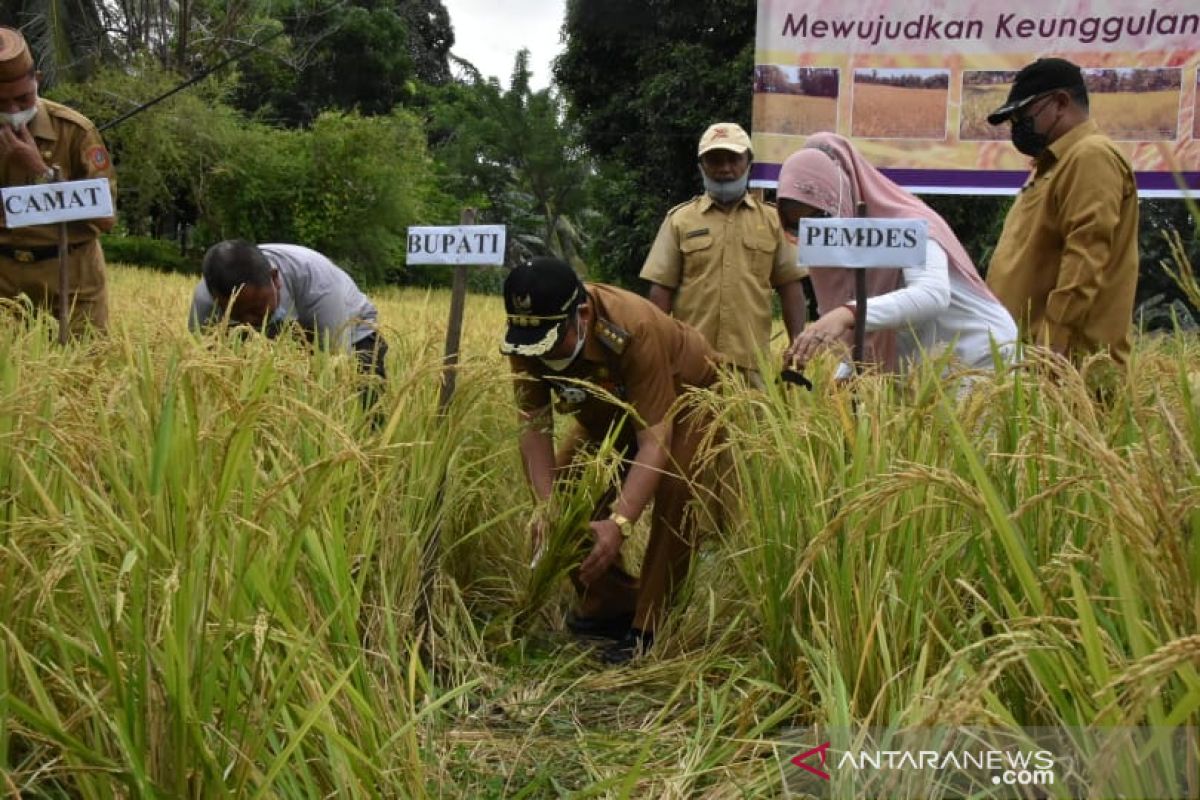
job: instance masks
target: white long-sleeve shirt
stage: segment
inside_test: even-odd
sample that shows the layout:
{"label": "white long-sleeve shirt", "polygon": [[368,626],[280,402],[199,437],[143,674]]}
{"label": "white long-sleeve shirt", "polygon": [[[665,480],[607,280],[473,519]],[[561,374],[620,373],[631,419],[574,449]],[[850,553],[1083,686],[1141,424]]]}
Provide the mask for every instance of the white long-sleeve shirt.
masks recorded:
{"label": "white long-sleeve shirt", "polygon": [[946,251],[932,238],[927,241],[925,266],[903,269],[903,288],[868,299],[866,328],[868,332],[892,329],[897,331],[897,351],[901,361],[919,361],[922,357],[935,358],[948,347],[952,347],[959,361],[968,367],[983,368],[992,367],[991,340],[1010,359],[1018,333],[1015,322],[1009,313],[998,301],[980,295],[955,271],[950,269]]}

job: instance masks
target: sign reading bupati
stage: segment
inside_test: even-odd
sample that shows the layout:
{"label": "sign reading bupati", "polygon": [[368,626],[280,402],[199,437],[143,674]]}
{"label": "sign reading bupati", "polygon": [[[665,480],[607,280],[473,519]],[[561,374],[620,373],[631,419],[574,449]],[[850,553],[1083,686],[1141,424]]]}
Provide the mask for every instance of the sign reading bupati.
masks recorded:
{"label": "sign reading bupati", "polygon": [[836,267],[865,268],[878,268],[917,267],[925,265],[928,224],[924,219],[887,219],[850,217],[841,218],[803,219],[799,225],[797,246],[798,264],[810,268]]}
{"label": "sign reading bupati", "polygon": [[1017,70],[1041,56],[1067,57],[1082,68],[1089,94],[1091,118],[1131,158],[1143,196],[1179,196],[1183,188],[1200,192],[1200,70],[1200,9],[1195,0],[1093,0],[1014,0],[1002,4],[973,0],[944,0],[929,9],[896,0],[873,0],[855,5],[839,0],[759,0],[753,103],[753,186],[774,187],[782,161],[815,132],[831,131],[851,138],[864,154],[894,180],[917,192],[1014,194],[1028,177],[1030,162],[1011,145],[1009,124],[988,125],[986,115],[1003,104]]}
{"label": "sign reading bupati", "polygon": [[114,215],[110,186],[106,178],[11,187],[0,189],[0,197],[3,203],[6,226],[10,228],[110,217]]}
{"label": "sign reading bupati", "polygon": [[409,227],[406,263],[413,264],[469,265],[501,265],[505,264],[506,228],[502,225]]}

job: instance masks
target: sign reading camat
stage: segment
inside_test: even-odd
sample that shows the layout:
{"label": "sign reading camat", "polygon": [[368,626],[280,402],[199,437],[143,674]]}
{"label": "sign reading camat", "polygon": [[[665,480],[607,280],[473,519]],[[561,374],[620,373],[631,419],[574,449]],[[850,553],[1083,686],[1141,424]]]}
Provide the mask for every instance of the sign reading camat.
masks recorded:
{"label": "sign reading camat", "polygon": [[925,266],[928,223],[922,219],[851,218],[802,219],[798,231],[798,264],[810,268],[834,267],[843,268],[896,268]]}
{"label": "sign reading camat", "polygon": [[410,264],[477,265],[504,265],[506,244],[505,225],[482,225],[475,226],[409,227],[406,263]]}
{"label": "sign reading camat", "polygon": [[114,215],[110,186],[106,178],[13,187],[0,189],[7,228],[15,228],[54,223],[110,217]]}

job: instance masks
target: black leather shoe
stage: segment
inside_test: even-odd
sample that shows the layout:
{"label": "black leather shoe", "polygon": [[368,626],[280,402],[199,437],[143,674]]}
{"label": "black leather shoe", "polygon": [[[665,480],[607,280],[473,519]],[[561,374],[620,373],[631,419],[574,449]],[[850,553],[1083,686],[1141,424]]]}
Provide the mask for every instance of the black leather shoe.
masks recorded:
{"label": "black leather shoe", "polygon": [[633,619],[633,613],[621,614],[610,617],[580,617],[572,611],[566,615],[565,625],[573,633],[580,636],[600,637],[619,640],[627,634],[631,627]]}
{"label": "black leather shoe", "polygon": [[635,628],[630,628],[625,635],[612,645],[600,652],[599,657],[603,663],[611,665],[623,665],[642,657],[647,653],[653,644],[654,638],[653,632],[644,632]]}

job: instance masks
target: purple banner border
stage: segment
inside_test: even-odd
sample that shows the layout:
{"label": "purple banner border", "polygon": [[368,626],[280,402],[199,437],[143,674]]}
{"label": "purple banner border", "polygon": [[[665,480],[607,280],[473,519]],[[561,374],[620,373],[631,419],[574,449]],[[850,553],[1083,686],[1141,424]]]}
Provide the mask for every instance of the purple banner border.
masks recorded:
{"label": "purple banner border", "polygon": [[[1016,193],[1028,178],[1027,171],[920,169],[885,169],[880,170],[890,178],[905,187],[918,187],[925,190],[943,189],[958,193],[969,193],[969,189],[978,189],[990,193],[1001,191]],[[1166,172],[1136,172],[1138,191],[1179,192],[1179,185],[1174,174]],[[776,183],[782,165],[756,162],[751,167],[751,180]],[[1200,172],[1178,173],[1188,191],[1200,193]]]}

